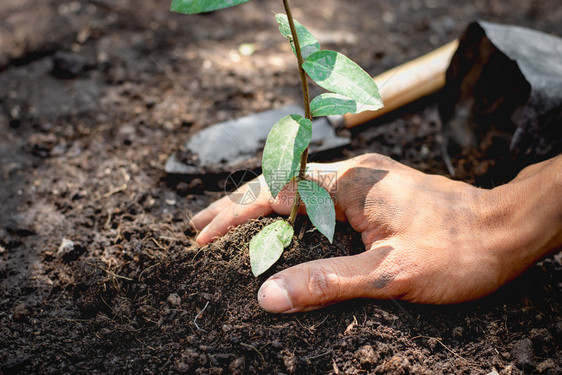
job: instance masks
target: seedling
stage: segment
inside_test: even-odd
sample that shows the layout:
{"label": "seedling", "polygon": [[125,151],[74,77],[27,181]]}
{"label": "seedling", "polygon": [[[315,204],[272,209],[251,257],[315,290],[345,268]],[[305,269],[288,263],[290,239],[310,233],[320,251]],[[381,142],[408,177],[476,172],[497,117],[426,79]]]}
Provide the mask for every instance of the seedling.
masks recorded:
{"label": "seedling", "polygon": [[[297,59],[304,100],[305,117],[295,114],[284,117],[274,125],[267,138],[263,153],[262,164],[263,175],[273,197],[277,197],[283,188],[294,181],[297,188],[290,216],[287,220],[280,219],[265,227],[250,241],[250,258],[252,271],[256,277],[268,270],[281,256],[285,248],[289,246],[295,233],[293,227],[301,202],[305,205],[310,222],[332,243],[335,230],[335,208],[328,191],[314,182],[306,179],[308,148],[312,134],[312,119],[317,116],[340,115],[382,108],[383,104],[376,85],[369,75],[353,61],[338,52],[321,49],[317,39],[303,26],[292,18],[290,7],[287,0],[282,0],[286,13],[274,15],[281,34],[287,38]],[[248,2],[250,0],[172,0],[171,11],[187,14],[201,13],[229,7]],[[310,100],[307,75],[317,84],[328,91]]]}

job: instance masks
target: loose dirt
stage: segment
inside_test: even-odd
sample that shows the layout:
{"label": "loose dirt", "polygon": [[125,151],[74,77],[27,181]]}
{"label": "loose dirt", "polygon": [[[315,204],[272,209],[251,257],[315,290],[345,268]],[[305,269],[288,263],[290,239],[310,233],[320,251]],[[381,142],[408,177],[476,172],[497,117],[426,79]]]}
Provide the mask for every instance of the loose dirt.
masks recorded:
{"label": "loose dirt", "polygon": [[[359,300],[341,303],[316,312],[286,316],[266,314],[258,306],[255,294],[267,275],[256,279],[251,275],[247,253],[247,239],[270,219],[255,220],[234,230],[215,244],[201,248],[193,244],[187,217],[223,194],[224,176],[186,181],[170,181],[162,170],[167,157],[193,132],[216,122],[300,101],[298,78],[291,51],[277,31],[271,10],[281,11],[280,1],[255,1],[227,11],[191,17],[169,13],[167,2],[120,0],[62,1],[3,0],[0,7],[0,204],[0,374],[68,374],[160,373],[231,374],[314,373],[354,374],[525,373],[555,374],[562,372],[561,255],[551,255],[490,297],[472,303],[437,307],[390,301]],[[294,16],[316,33],[324,47],[343,51],[374,75],[458,37],[465,26],[474,19],[512,23],[562,35],[562,9],[556,1],[355,1],[350,3],[327,0],[320,3],[294,1]],[[440,126],[434,97],[409,107],[395,115],[352,131],[353,145],[321,159],[338,160],[367,152],[379,152],[426,172],[447,175],[440,151]],[[297,241],[270,273],[310,259],[353,254],[362,250],[360,238],[346,224],[339,224],[334,246],[323,240],[302,218],[297,226],[308,234]],[[493,161],[476,154],[456,157],[462,180],[483,185],[499,183],[486,173]],[[252,57],[238,53],[241,43],[255,43]]]}

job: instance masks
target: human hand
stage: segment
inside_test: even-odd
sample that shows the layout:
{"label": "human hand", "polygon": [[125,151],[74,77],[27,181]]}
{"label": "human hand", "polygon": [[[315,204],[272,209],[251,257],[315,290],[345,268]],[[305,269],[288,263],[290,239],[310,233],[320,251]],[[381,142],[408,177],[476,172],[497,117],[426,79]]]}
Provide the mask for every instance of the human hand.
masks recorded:
{"label": "human hand", "polygon": [[[534,199],[516,209],[514,204],[523,190],[531,188],[528,173],[501,188],[485,190],[439,176],[425,174],[380,155],[369,154],[342,162],[327,164],[311,164],[309,177],[326,188],[334,198],[337,220],[347,220],[353,228],[361,234],[366,251],[358,255],[320,260],[304,263],[282,271],[269,278],[258,291],[258,299],[264,310],[283,313],[313,310],[340,301],[359,297],[382,298],[398,298],[414,302],[438,304],[468,301],[490,293],[520,273],[537,259],[554,238],[560,239],[560,227],[544,238],[537,238],[536,231],[523,217],[532,210]],[[196,229],[203,229],[196,240],[201,244],[207,244],[215,236],[223,235],[229,227],[241,224],[252,218],[276,212],[283,215],[289,215],[291,198],[294,194],[294,186],[289,186],[273,201],[262,176],[260,176],[261,190],[256,200],[250,205],[238,205],[226,196],[195,216],[192,221]],[[237,193],[241,193],[250,186],[245,185]]]}

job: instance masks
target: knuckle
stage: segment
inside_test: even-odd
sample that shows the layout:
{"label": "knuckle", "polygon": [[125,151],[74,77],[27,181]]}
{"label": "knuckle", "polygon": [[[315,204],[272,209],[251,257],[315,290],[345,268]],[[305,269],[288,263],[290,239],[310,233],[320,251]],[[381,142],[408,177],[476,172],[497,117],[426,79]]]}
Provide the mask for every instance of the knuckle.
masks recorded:
{"label": "knuckle", "polygon": [[379,167],[390,167],[395,165],[396,161],[389,157],[388,156],[376,153],[368,153],[358,157],[358,161],[363,164],[370,164],[375,165]]}
{"label": "knuckle", "polygon": [[402,272],[399,276],[394,279],[391,287],[396,295],[406,295],[411,293],[417,289],[412,277],[407,273]]}
{"label": "knuckle", "polygon": [[360,164],[367,163],[373,160],[378,154],[372,153],[366,153],[361,155],[360,155],[353,158],[354,161]]}
{"label": "knuckle", "polygon": [[387,267],[393,271],[395,276],[392,282],[389,286],[393,293],[397,295],[406,295],[416,291],[417,287],[414,274],[408,265],[395,263],[394,262]]}
{"label": "knuckle", "polygon": [[309,274],[308,287],[310,296],[321,304],[325,304],[336,299],[339,294],[339,277],[332,269],[320,266],[312,266],[309,270]]}

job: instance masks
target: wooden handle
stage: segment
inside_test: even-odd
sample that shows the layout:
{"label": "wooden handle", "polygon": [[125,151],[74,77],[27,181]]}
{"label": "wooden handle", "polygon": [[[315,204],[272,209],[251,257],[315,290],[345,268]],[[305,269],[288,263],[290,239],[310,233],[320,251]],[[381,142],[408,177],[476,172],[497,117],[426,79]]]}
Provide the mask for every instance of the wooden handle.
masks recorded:
{"label": "wooden handle", "polygon": [[348,114],[344,115],[345,128],[351,128],[383,115],[414,101],[437,91],[443,87],[445,83],[445,75],[452,57],[458,46],[458,39],[451,42],[427,54],[389,70],[373,78],[379,88],[380,93],[384,104],[384,107],[376,111],[366,111],[356,114]]}

